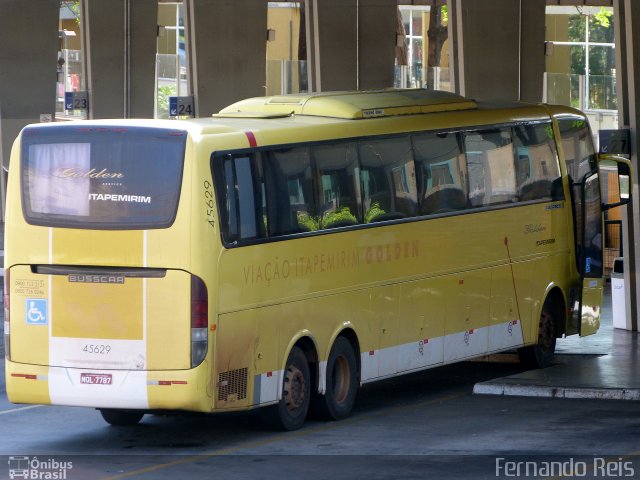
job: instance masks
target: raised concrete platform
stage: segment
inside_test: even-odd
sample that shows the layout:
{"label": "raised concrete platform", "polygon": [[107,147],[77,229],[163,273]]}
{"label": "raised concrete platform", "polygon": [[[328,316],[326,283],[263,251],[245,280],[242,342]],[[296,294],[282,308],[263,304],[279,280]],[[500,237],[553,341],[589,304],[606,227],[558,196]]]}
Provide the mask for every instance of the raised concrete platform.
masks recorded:
{"label": "raised concrete platform", "polygon": [[557,340],[555,365],[545,369],[528,371],[510,376],[479,383],[474,386],[474,393],[479,394],[544,397],[607,399],[622,400],[640,400],[640,364],[639,360],[640,336],[637,332],[616,329],[612,326],[610,285],[607,285],[601,328],[597,334],[586,338],[573,337]]}

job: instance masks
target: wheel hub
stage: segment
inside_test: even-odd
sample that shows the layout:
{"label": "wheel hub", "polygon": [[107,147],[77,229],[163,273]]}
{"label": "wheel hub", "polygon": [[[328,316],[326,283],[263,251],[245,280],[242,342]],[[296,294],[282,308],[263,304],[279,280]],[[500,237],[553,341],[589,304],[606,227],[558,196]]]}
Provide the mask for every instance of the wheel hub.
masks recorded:
{"label": "wheel hub", "polygon": [[554,337],[553,320],[551,316],[547,312],[543,311],[541,314],[540,328],[539,335],[539,342],[542,347],[546,350],[551,348],[553,344]]}
{"label": "wheel hub", "polygon": [[333,379],[334,397],[337,403],[342,403],[348,396],[350,384],[350,373],[348,360],[343,356],[339,356],[334,363],[333,372]]}
{"label": "wheel hub", "polygon": [[290,367],[287,371],[285,377],[285,384],[284,389],[285,403],[288,409],[291,411],[298,409],[304,404],[305,398],[305,389],[306,387],[303,373],[297,367]]}

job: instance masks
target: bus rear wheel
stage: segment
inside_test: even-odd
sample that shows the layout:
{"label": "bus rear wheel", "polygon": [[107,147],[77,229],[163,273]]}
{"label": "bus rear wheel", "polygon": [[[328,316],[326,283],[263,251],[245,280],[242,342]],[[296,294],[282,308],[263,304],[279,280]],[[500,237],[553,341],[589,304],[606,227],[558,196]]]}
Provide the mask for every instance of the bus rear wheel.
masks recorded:
{"label": "bus rear wheel", "polygon": [[144,417],[144,412],[133,410],[111,409],[99,409],[100,412],[104,420],[111,425],[118,426],[129,426],[137,424]]}
{"label": "bus rear wheel", "polygon": [[344,418],[350,414],[355,401],[359,382],[358,380],[356,355],[350,342],[344,337],[338,337],[332,348],[327,362],[326,373],[326,391],[324,395],[316,395],[312,401],[312,412],[315,417],[327,420],[336,420]]}
{"label": "bus rear wheel", "polygon": [[310,373],[308,361],[303,351],[298,347],[293,347],[288,357],[284,373],[282,397],[278,404],[263,409],[263,420],[268,427],[280,430],[296,430],[303,425],[308,411],[310,400]]}
{"label": "bus rear wheel", "polygon": [[545,368],[550,366],[553,362],[556,344],[555,321],[554,315],[557,313],[554,308],[554,304],[549,297],[545,301],[541,313],[539,327],[538,340],[536,344],[518,349],[519,358],[522,364],[529,368]]}

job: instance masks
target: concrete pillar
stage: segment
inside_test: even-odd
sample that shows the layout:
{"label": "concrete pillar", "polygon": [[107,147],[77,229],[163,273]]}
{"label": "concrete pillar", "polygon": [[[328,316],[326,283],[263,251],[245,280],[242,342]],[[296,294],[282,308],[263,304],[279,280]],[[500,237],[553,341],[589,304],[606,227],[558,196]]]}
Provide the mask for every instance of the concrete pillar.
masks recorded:
{"label": "concrete pillar", "polygon": [[393,70],[395,55],[397,4],[396,0],[305,0],[309,83],[310,91],[359,90],[393,87]]}
{"label": "concrete pillar", "polygon": [[520,100],[527,102],[537,103],[542,101],[545,66],[545,14],[546,0],[520,0],[521,10],[520,22],[521,28],[521,43],[519,63],[520,67]]}
{"label": "concrete pillar", "polygon": [[82,32],[89,97],[89,118],[152,118],[154,113],[155,77],[158,0],[82,0]]}
{"label": "concrete pillar", "polygon": [[[40,114],[55,114],[56,63],[59,44],[58,36],[59,0],[34,0],[27,2],[23,0],[0,0],[0,159],[3,166],[8,168],[10,151],[14,140],[19,132],[25,125],[39,121]],[[4,220],[4,174],[0,171],[0,195],[2,204],[1,215]]]}
{"label": "concrete pillar", "polygon": [[449,0],[450,10],[450,35],[453,40],[452,47],[455,51],[452,57],[456,62],[454,68],[456,77],[455,84],[458,92],[465,96],[487,100],[519,100],[535,102],[541,101],[544,72],[544,40],[545,0]]}
{"label": "concrete pillar", "polygon": [[640,257],[640,181],[638,155],[638,148],[640,142],[640,3],[636,0],[614,0],[614,7],[616,34],[616,64],[618,86],[619,126],[630,128],[631,148],[631,160],[633,164],[633,200],[623,212],[623,243],[625,262],[624,278],[626,287],[626,312],[630,317],[632,330],[638,331],[640,284],[637,279],[638,265]]}
{"label": "concrete pillar", "polygon": [[185,0],[186,12],[185,34],[187,38],[188,60],[197,116],[209,116],[235,101],[254,96],[265,95],[266,72],[267,2],[263,0]]}
{"label": "concrete pillar", "polygon": [[358,59],[359,75],[358,89],[363,90],[393,87],[394,77],[394,66],[396,46],[397,6],[397,0],[359,0],[359,50]]}

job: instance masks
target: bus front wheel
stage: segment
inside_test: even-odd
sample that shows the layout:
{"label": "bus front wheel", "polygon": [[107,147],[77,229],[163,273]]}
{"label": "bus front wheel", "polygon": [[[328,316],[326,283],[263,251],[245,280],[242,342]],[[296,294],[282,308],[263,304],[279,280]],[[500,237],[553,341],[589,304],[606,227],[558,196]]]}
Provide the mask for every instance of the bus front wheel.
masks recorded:
{"label": "bus front wheel", "polygon": [[351,412],[356,397],[358,386],[358,382],[356,355],[352,346],[348,339],[344,337],[338,337],[332,348],[327,362],[326,373],[326,391],[324,395],[316,395],[312,401],[312,413],[319,418],[329,420],[336,420],[347,417]]}
{"label": "bus front wheel", "polygon": [[280,430],[296,430],[303,425],[308,411],[310,400],[310,373],[308,361],[303,351],[298,347],[293,347],[288,357],[284,373],[282,397],[278,404],[263,409],[263,419],[268,427]]}
{"label": "bus front wheel", "polygon": [[133,410],[109,409],[99,409],[100,412],[104,420],[111,425],[118,426],[129,426],[137,424],[144,417],[144,413],[139,411]]}
{"label": "bus front wheel", "polygon": [[539,327],[538,340],[536,344],[518,349],[518,353],[521,363],[530,368],[545,368],[551,366],[553,361],[556,344],[556,338],[554,314],[556,314],[554,307],[554,303],[548,296],[543,306],[541,313]]}

